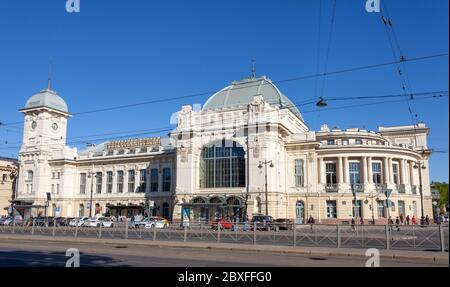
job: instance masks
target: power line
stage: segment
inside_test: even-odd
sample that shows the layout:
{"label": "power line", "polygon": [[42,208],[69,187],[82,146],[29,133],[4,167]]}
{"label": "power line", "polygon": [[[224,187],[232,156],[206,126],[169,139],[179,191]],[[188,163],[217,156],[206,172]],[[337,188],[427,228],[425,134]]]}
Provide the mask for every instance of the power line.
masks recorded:
{"label": "power line", "polygon": [[[95,113],[115,110],[129,108],[133,107],[146,105],[163,102],[166,102],[183,99],[196,97],[206,95],[211,95],[217,93],[217,90],[211,91],[175,97],[154,100],[131,104],[121,105],[109,107],[90,110],[73,113],[73,115],[79,115]],[[328,72],[307,75],[272,81],[273,84],[276,84],[289,82],[309,79],[352,72],[363,70],[371,69],[397,64],[401,61],[391,61],[382,63],[369,65],[350,68]],[[412,62],[432,59],[441,57],[448,56],[448,53],[440,53],[442,54],[437,54],[413,58],[403,60],[403,62]],[[18,122],[3,123],[3,126],[11,126],[24,123],[24,121],[16,121]],[[251,87],[255,87],[261,85],[261,83],[253,85],[248,85],[244,87],[234,87],[234,89],[242,89]],[[262,85],[266,85],[265,81]]]}

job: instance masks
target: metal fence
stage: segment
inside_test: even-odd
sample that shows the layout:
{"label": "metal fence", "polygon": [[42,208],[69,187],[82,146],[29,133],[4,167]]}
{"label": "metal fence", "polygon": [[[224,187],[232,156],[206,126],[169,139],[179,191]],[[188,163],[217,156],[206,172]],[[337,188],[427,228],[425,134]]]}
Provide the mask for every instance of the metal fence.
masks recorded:
{"label": "metal fence", "polygon": [[113,227],[108,228],[101,225],[99,227],[69,226],[58,226],[54,224],[47,226],[38,225],[34,223],[26,226],[14,224],[10,226],[0,226],[0,234],[14,234],[73,237],[119,239],[126,239],[164,241],[252,244],[264,245],[306,247],[369,248],[390,249],[440,251],[444,252],[449,250],[449,225],[429,225],[425,226],[413,225],[330,225],[326,224],[304,225],[288,225],[283,228],[269,228],[265,230],[259,225],[239,223],[228,225],[213,226],[209,224],[194,224],[184,225],[175,223],[163,228],[134,228],[131,222],[116,222]]}

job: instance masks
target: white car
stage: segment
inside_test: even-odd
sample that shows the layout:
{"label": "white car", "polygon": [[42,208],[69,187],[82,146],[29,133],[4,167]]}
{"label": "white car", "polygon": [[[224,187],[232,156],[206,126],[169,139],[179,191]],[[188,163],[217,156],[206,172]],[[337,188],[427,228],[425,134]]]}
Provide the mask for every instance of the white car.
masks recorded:
{"label": "white car", "polygon": [[114,227],[114,222],[109,219],[105,217],[98,217],[96,218],[91,218],[85,221],[83,225],[83,226],[92,227],[101,227],[99,226],[110,228]]}
{"label": "white car", "polygon": [[76,218],[72,219],[69,223],[69,226],[75,227],[76,226],[81,227],[79,226],[83,226],[84,222],[90,218],[88,217],[78,217],[80,218]]}
{"label": "white car", "polygon": [[166,219],[159,217],[150,217],[145,223],[143,227],[146,228],[155,228],[155,227],[159,229],[159,228],[164,229],[168,227],[169,225],[168,219],[167,221]]}

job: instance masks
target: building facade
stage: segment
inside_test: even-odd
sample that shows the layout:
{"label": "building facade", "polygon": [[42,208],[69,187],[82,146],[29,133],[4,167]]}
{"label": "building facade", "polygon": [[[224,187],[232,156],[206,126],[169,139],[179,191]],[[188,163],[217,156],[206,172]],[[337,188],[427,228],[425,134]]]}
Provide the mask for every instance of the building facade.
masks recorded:
{"label": "building facade", "polygon": [[11,202],[14,198],[16,186],[16,177],[18,169],[18,163],[17,159],[10,158],[0,157],[0,216],[5,216],[10,214],[11,206]]}
{"label": "building facade", "polygon": [[201,109],[189,105],[183,106],[177,114],[177,124],[169,138],[134,139],[108,142],[79,151],[66,145],[66,129],[70,114],[64,101],[53,91],[46,89],[29,99],[22,111],[25,118],[23,144],[19,154],[20,172],[18,193],[19,205],[26,205],[29,214],[46,212],[58,216],[87,216],[97,214],[124,216],[149,213],[174,219],[197,221],[211,220],[217,217],[244,218],[253,214],[268,214],[276,218],[291,218],[302,224],[312,215],[317,222],[330,223],[362,218],[365,222],[385,223],[389,216],[411,216],[432,215],[428,160],[432,152],[427,145],[428,128],[422,123],[410,126],[380,127],[376,132],[355,128],[342,130],[323,125],[319,131],[311,131],[296,106],[266,77],[251,77],[233,83],[210,97]]}

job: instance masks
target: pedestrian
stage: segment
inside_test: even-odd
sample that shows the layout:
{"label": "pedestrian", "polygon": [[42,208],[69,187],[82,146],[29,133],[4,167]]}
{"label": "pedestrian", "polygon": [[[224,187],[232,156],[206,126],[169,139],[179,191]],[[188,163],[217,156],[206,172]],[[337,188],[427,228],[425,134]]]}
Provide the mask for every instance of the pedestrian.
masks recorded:
{"label": "pedestrian", "polygon": [[307,223],[311,225],[310,226],[311,230],[313,230],[313,224],[315,224],[315,221],[312,215],[311,215],[308,220]]}
{"label": "pedestrian", "polygon": [[430,216],[426,215],[425,220],[426,225],[429,225],[430,221],[429,217]]}
{"label": "pedestrian", "polygon": [[397,231],[400,231],[400,219],[397,215],[395,223],[396,225]]}
{"label": "pedestrian", "polygon": [[403,214],[400,214],[399,220],[400,218],[400,223],[403,224],[404,222],[404,218]]}
{"label": "pedestrian", "polygon": [[410,217],[408,214],[406,217],[406,224],[409,225],[410,223]]}
{"label": "pedestrian", "polygon": [[361,225],[364,225],[365,224],[364,221],[363,217],[361,217],[360,222]]}
{"label": "pedestrian", "polygon": [[413,215],[411,221],[412,225],[416,225],[417,223],[415,215]]}
{"label": "pedestrian", "polygon": [[352,230],[355,230],[355,223],[356,223],[354,218],[352,218],[351,222],[351,226]]}

